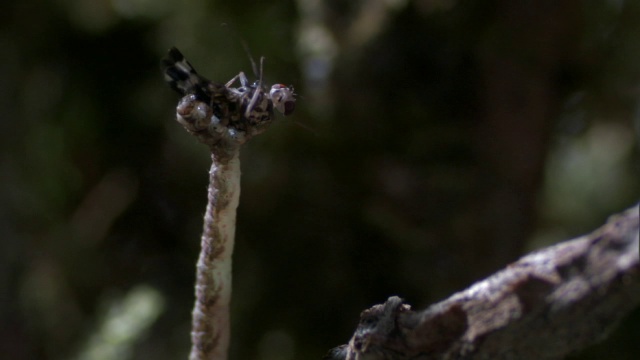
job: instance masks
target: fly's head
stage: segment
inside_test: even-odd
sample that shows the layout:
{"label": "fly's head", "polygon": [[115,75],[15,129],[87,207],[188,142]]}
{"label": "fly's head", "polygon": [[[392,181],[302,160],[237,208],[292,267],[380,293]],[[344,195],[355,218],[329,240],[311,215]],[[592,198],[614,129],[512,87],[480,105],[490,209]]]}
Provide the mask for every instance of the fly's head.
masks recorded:
{"label": "fly's head", "polygon": [[282,84],[276,84],[271,87],[269,95],[275,108],[286,116],[291,114],[295,108],[296,95],[292,86],[286,86]]}

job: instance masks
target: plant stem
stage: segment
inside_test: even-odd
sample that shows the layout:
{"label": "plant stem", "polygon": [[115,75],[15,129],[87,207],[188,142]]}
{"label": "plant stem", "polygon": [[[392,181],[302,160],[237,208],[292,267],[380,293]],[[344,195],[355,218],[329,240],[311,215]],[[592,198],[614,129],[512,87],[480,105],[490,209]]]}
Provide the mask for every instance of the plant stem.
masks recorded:
{"label": "plant stem", "polygon": [[189,360],[226,360],[228,351],[230,335],[229,305],[231,296],[231,277],[232,255],[234,243],[236,211],[239,202],[240,188],[240,169],[239,150],[235,150],[230,156],[217,156],[212,152],[212,162],[208,192],[208,202],[204,220],[204,226],[201,242],[201,251],[197,265],[196,284],[195,289],[196,301],[193,311],[192,330],[191,334],[192,344]]}
{"label": "plant stem", "polygon": [[[172,88],[183,95],[176,108],[176,119],[187,131],[210,148],[212,156],[207,209],[205,215],[200,254],[197,267],[195,294],[196,302],[193,311],[190,360],[226,360],[230,337],[229,305],[231,296],[231,269],[235,230],[236,210],[239,202],[240,186],[240,172],[239,147],[254,136],[264,132],[272,122],[274,108],[287,115],[293,111],[296,99],[293,88],[279,84],[273,85],[269,91],[262,85],[262,58],[260,72],[260,80],[251,85],[242,71],[225,85],[212,82],[199,75],[178,49],[172,48],[161,62],[165,79]],[[230,87],[239,78],[240,88]]]}

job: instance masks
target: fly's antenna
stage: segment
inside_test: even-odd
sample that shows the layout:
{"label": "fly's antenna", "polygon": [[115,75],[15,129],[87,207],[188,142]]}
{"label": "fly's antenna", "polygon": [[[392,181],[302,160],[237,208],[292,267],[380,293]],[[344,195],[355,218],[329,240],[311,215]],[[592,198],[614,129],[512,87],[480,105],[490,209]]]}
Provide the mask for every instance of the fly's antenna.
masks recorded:
{"label": "fly's antenna", "polygon": [[[220,27],[225,27],[231,32],[238,38],[246,54],[250,61],[253,73],[256,78],[261,78],[262,72],[262,65],[261,63],[260,73],[258,73],[258,68],[253,56],[247,43],[236,28],[231,26],[226,23],[222,23]],[[262,58],[261,61],[262,63]]]}
{"label": "fly's antenna", "polygon": [[[257,76],[259,80],[259,88],[263,87],[262,86],[263,76],[263,66],[265,58],[264,56],[261,56],[260,61],[260,66],[259,73]],[[254,66],[254,72],[255,70],[255,64],[252,58],[251,60],[253,68]],[[250,54],[249,55],[250,57]]]}
{"label": "fly's antenna", "polygon": [[258,77],[260,80],[260,84],[262,84],[262,80],[263,66],[264,57],[261,57],[260,62],[260,68],[258,73],[258,71],[256,63],[251,53],[248,45],[244,39],[240,36],[238,35],[240,38],[241,43],[251,63],[252,69],[253,73],[254,71],[254,76]]}

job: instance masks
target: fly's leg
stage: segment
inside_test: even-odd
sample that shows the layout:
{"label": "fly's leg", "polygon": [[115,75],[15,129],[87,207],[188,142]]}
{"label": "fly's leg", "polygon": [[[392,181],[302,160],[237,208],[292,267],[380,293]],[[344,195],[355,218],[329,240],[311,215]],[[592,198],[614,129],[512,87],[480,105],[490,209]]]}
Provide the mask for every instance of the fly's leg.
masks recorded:
{"label": "fly's leg", "polygon": [[244,73],[245,72],[240,72],[239,74],[235,76],[229,81],[224,85],[228,88],[235,82],[235,81],[239,79],[242,88],[243,87],[247,87],[249,83],[248,80],[248,79]]}
{"label": "fly's leg", "polygon": [[229,88],[239,77],[239,75],[234,76],[230,81],[228,81],[225,85],[225,87]]}
{"label": "fly's leg", "polygon": [[[251,100],[247,106],[245,113],[245,118],[249,118],[250,114],[259,98],[260,94],[262,91],[262,81],[263,67],[264,57],[260,57],[260,63],[259,80],[257,86],[254,86],[254,92],[252,97]],[[243,72],[240,74],[244,76]],[[245,76],[245,80],[246,82],[246,78]]]}

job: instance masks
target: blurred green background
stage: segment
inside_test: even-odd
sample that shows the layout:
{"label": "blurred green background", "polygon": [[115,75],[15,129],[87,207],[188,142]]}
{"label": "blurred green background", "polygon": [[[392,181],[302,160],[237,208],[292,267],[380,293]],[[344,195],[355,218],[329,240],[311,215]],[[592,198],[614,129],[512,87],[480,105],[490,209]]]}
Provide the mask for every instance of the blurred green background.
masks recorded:
{"label": "blurred green background", "polygon": [[[241,43],[245,40],[254,57],[266,56],[264,82],[293,84],[299,96],[296,111],[244,146],[241,157],[243,173],[234,264],[232,359],[284,360],[321,358],[328,349],[348,341],[363,309],[397,294],[419,309],[460,290],[534,249],[592,231],[611,215],[635,204],[640,194],[638,136],[640,120],[640,1],[631,0],[500,1],[404,0],[321,1],[27,0],[1,2],[0,16],[0,357],[10,359],[182,359],[187,358],[195,270],[210,161],[206,147],[196,142],[173,120],[178,97],[164,82],[158,64],[170,46],[177,46],[203,76],[224,83],[242,70],[251,75],[251,63]],[[632,359],[639,332],[640,313],[636,310],[606,342],[575,355],[575,359]]]}

